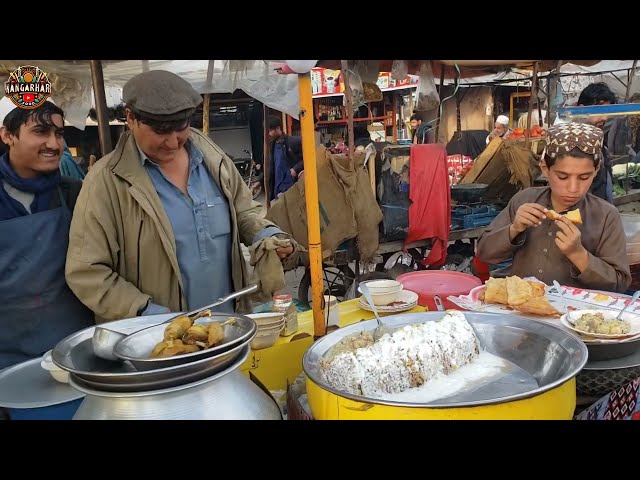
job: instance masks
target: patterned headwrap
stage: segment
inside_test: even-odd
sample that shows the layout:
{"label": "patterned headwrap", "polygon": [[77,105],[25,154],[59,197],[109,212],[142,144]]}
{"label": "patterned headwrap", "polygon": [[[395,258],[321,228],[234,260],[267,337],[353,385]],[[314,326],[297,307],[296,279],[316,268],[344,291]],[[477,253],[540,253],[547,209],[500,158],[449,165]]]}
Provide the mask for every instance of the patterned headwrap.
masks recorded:
{"label": "patterned headwrap", "polygon": [[577,148],[586,154],[593,155],[595,161],[600,161],[602,157],[603,137],[603,131],[599,128],[589,124],[583,123],[565,123],[551,126],[547,132],[545,152],[550,158],[555,159],[558,154],[566,154]]}

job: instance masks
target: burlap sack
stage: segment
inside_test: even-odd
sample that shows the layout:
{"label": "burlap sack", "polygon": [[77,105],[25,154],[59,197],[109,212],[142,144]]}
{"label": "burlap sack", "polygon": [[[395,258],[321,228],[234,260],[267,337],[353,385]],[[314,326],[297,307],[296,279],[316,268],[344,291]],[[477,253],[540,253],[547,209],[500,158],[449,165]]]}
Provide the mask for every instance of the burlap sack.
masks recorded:
{"label": "burlap sack", "polygon": [[[333,255],[339,245],[345,241],[356,236],[358,231],[353,210],[349,201],[343,185],[338,179],[335,174],[325,148],[320,146],[316,152],[321,239],[324,259]],[[305,186],[304,181],[299,181],[275,202],[267,214],[266,218],[288,233],[300,244],[308,249],[308,231],[305,198]]]}

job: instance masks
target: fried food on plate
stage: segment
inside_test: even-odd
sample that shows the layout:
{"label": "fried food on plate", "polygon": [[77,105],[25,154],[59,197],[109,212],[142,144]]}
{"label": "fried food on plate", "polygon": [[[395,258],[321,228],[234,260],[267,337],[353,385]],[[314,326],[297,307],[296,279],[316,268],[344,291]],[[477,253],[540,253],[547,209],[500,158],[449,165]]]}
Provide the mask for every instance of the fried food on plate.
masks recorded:
{"label": "fried food on plate", "polygon": [[164,334],[164,340],[167,341],[172,340],[181,339],[187,330],[192,326],[193,322],[194,321],[185,315],[181,315],[173,320],[165,329]]}
{"label": "fried food on plate", "polygon": [[156,345],[151,353],[151,357],[156,358],[165,358],[180,354],[190,353],[199,351],[199,347],[196,345],[186,345],[179,339],[175,340],[170,340],[161,342]]}
{"label": "fried food on plate", "polygon": [[582,224],[582,220],[581,215],[579,209],[574,210],[570,211],[563,215],[559,214],[553,210],[548,210],[546,213],[547,218],[554,221],[557,220],[563,216],[573,223],[576,224]]}
{"label": "fried food on plate", "polygon": [[191,345],[198,345],[201,343],[203,344],[199,346],[206,346],[208,338],[208,326],[199,324],[194,324],[186,331],[181,340],[186,344]]}
{"label": "fried food on plate", "polygon": [[508,303],[511,306],[515,306],[523,304],[534,296],[532,287],[529,282],[522,279],[516,276],[511,276],[506,278],[506,284]]}
{"label": "fried food on plate", "polygon": [[544,316],[560,316],[560,312],[557,311],[550,303],[548,299],[544,296],[538,296],[536,297],[532,297],[526,302],[516,306],[514,306],[514,309],[522,313],[527,313]]}
{"label": "fried food on plate", "polygon": [[545,285],[542,283],[534,281],[527,281],[531,287],[532,289],[533,297],[537,297],[544,296],[546,291],[545,289]]}
{"label": "fried food on plate", "polygon": [[208,331],[208,337],[207,341],[208,343],[208,347],[214,346],[220,343],[224,340],[224,329],[222,325],[217,322],[209,324]]}
{"label": "fried food on plate", "polygon": [[484,292],[484,301],[488,303],[508,304],[506,280],[505,278],[489,278],[486,282],[486,288]]}

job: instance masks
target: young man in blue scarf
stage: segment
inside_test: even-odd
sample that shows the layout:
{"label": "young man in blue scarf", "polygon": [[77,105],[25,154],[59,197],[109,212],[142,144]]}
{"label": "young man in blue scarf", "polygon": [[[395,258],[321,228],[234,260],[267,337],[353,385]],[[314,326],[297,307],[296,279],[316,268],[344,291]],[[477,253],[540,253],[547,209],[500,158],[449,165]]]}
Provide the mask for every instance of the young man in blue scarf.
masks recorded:
{"label": "young man in blue scarf", "polygon": [[63,338],[94,323],[93,314],[76,297],[67,286],[64,273],[71,215],[82,184],[80,180],[62,176],[58,168],[64,145],[63,133],[64,112],[50,101],[37,108],[29,110],[15,107],[6,96],[0,101],[4,118],[0,118],[0,138],[9,150],[0,157],[0,288],[0,369],[40,356],[50,350]]}

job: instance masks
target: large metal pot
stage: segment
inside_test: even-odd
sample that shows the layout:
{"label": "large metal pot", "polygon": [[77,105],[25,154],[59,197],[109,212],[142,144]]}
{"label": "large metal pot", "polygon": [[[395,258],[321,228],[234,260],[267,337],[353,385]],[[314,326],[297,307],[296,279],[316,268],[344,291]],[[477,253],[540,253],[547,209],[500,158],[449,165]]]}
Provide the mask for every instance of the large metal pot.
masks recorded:
{"label": "large metal pot", "polygon": [[72,374],[69,379],[72,386],[87,395],[72,419],[77,420],[255,420],[278,420],[282,418],[279,408],[273,399],[239,371],[239,366],[248,358],[248,348],[246,354],[239,357],[235,363],[224,371],[210,377],[188,384],[160,390],[133,392],[109,392],[92,389],[83,384],[82,380]]}
{"label": "large metal pot", "polygon": [[[374,320],[359,323],[335,331],[314,343],[304,356],[303,366],[307,379],[307,395],[314,419],[328,419],[572,419],[576,405],[576,376],[586,363],[588,354],[585,344],[571,333],[549,323],[531,320],[511,315],[502,315],[474,312],[463,312],[478,336],[482,347],[491,353],[511,362],[529,374],[538,383],[538,388],[515,394],[504,392],[492,399],[477,401],[473,400],[474,392],[469,392],[466,401],[450,402],[445,399],[423,404],[383,400],[348,394],[334,389],[323,381],[319,373],[319,362],[328,351],[344,337],[362,331],[373,331],[378,323]],[[444,314],[440,312],[412,313],[385,317],[385,323],[394,326],[398,326],[440,319]]]}

